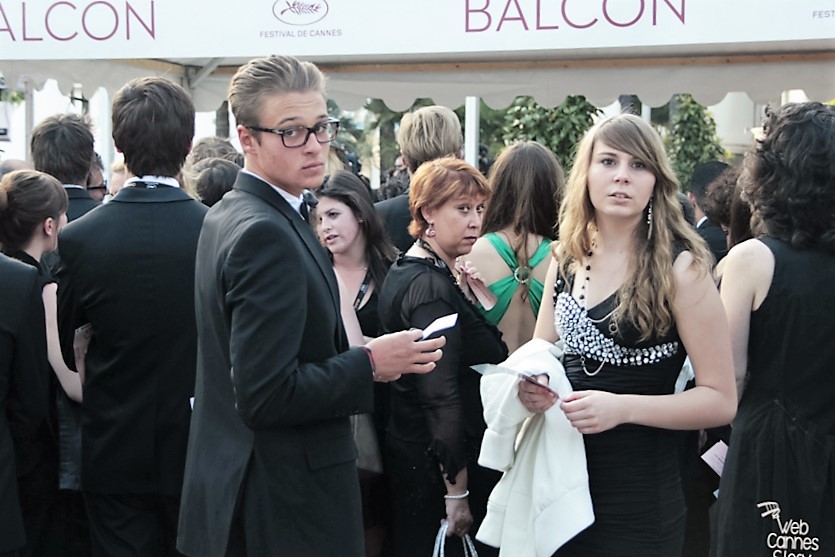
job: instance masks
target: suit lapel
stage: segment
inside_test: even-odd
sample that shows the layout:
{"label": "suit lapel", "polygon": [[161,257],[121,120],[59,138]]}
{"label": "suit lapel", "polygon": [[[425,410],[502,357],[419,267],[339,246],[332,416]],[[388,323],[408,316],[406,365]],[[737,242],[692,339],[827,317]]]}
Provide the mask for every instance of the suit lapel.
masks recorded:
{"label": "suit lapel", "polygon": [[244,172],[239,172],[234,188],[254,195],[262,199],[277,210],[289,222],[308,250],[319,268],[328,285],[335,310],[339,314],[340,312],[336,279],[330,262],[323,248],[314,234],[311,226],[276,192],[265,182]]}

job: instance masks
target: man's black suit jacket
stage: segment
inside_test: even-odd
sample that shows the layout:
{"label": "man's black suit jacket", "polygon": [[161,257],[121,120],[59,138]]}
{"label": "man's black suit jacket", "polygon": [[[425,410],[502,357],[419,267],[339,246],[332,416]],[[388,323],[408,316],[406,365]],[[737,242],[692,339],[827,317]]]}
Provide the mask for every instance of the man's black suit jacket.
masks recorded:
{"label": "man's black suit jacket", "polygon": [[405,253],[412,245],[415,241],[408,232],[408,227],[412,219],[409,204],[409,194],[407,193],[379,202],[375,204],[375,208],[380,216],[390,239],[395,246],[401,253]]}
{"label": "man's black suit jacket", "polygon": [[93,209],[101,205],[101,203],[92,198],[85,189],[74,187],[65,187],[69,200],[69,204],[67,214],[68,221],[71,222],[82,216]]}
{"label": "man's black suit jacket", "polygon": [[92,339],[86,357],[86,374],[82,412],[82,489],[105,494],[180,494],[191,410],[189,400],[193,393],[196,362],[196,328],[194,316],[194,262],[199,233],[207,208],[178,188],[163,186],[156,188],[125,187],[113,200],[63,228],[59,241],[61,257],[58,273],[59,328],[65,360],[73,365],[72,344],[74,329],[86,323],[92,324]]}
{"label": "man's black suit jacket", "polygon": [[[72,222],[102,204],[98,201],[94,200],[87,192],[86,190],[75,187],[69,187],[65,186],[64,188],[68,196],[68,201],[67,218],[68,222]],[[58,252],[46,252],[42,255],[41,264],[45,267],[54,275],[57,271],[60,259]]]}
{"label": "man's black suit jacket", "polygon": [[307,223],[267,182],[241,171],[233,190],[209,212],[202,230],[197,257],[196,300],[199,342],[197,382],[178,533],[178,549],[191,557],[224,557],[237,502],[245,531],[248,556],[360,557],[363,553],[361,506],[355,460],[357,455],[348,415],[373,410],[373,381],[369,359],[359,347],[349,350],[339,311],[338,289],[330,261]]}
{"label": "man's black suit jacket", "polygon": [[717,263],[727,254],[727,241],[725,232],[718,226],[714,224],[709,220],[705,219],[696,229],[697,233],[705,240],[709,249],[712,253]]}
{"label": "man's black suit jacket", "polygon": [[0,414],[0,553],[11,551],[24,545],[26,540],[17,487],[16,457],[11,431],[23,436],[34,434],[48,415],[48,382],[51,371],[48,366],[46,347],[46,331],[41,294],[41,282],[36,269],[0,254],[0,406],[3,410]]}

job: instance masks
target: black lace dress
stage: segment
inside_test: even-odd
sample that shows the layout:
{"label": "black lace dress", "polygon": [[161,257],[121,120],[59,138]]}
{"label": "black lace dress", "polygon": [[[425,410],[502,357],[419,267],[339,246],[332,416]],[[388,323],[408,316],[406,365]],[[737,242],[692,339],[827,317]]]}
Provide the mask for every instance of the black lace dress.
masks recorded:
{"label": "black lace dress", "polygon": [[[559,557],[673,557],[681,554],[686,512],[679,474],[678,433],[674,431],[624,423],[604,433],[584,435],[590,489],[596,521],[554,554]],[[556,329],[566,344],[564,363],[567,376],[574,390],[596,390],[622,394],[661,395],[672,393],[686,354],[675,329],[664,337],[639,342],[637,332],[632,326],[612,323],[612,313],[616,305],[615,294],[587,311],[570,294],[571,289],[559,278],[556,285]]]}
{"label": "black lace dress", "polygon": [[[386,444],[388,471],[393,493],[395,530],[395,555],[425,557],[432,554],[434,538],[446,513],[443,496],[446,492],[441,470],[447,479],[453,481],[460,470],[466,467],[468,472],[469,506],[475,521],[470,533],[474,534],[485,514],[487,498],[500,477],[500,473],[477,466],[477,461],[485,426],[479,388],[480,375],[468,366],[483,363],[498,363],[507,358],[507,349],[499,333],[461,293],[448,270],[437,267],[427,259],[402,255],[391,268],[380,292],[379,305],[383,333],[412,328],[424,328],[437,318],[452,313],[459,313],[457,326],[440,332],[447,339],[442,358],[434,370],[424,375],[405,375],[392,384],[391,414],[387,430]],[[447,545],[447,555],[458,555],[462,545],[454,538]],[[494,549],[477,543],[479,555],[485,557],[498,553]]]}

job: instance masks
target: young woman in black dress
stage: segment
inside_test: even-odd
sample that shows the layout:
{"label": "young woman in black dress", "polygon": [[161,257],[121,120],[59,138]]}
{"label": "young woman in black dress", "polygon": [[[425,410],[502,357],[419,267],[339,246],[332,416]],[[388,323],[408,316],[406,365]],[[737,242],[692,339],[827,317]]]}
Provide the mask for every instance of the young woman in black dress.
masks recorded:
{"label": "young woman in black dress", "polygon": [[[541,412],[557,404],[577,430],[583,433],[595,522],[556,552],[556,556],[609,557],[668,557],[680,554],[684,532],[685,507],[679,473],[676,429],[696,429],[725,425],[733,418],[736,406],[729,337],[724,312],[710,273],[710,257],[703,242],[685,221],[677,195],[678,186],[659,136],[646,122],[633,115],[623,114],[600,122],[588,132],[579,145],[559,219],[559,242],[546,281],[545,290],[556,293],[551,303],[542,302],[534,337],[566,341],[564,366],[575,393],[561,401],[534,384],[521,382],[519,398],[530,411]],[[697,386],[680,394],[672,394],[686,354],[691,357]]]}

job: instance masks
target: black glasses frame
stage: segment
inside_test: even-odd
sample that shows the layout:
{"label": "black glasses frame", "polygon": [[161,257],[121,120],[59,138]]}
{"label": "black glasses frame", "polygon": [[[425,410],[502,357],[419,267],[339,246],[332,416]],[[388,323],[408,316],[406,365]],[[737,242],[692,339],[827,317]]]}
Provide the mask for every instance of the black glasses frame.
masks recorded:
{"label": "black glasses frame", "polygon": [[[327,120],[319,123],[312,127],[301,126],[297,126],[281,129],[246,125],[245,127],[251,130],[256,131],[272,133],[281,137],[282,144],[287,148],[300,148],[307,144],[311,135],[313,135],[318,143],[322,144],[326,144],[331,142],[335,139],[339,129],[340,123],[338,119],[330,118]],[[291,131],[295,131],[303,129],[307,131],[303,141],[297,145],[287,145],[285,135]],[[324,141],[320,140],[316,130],[325,124],[334,126],[333,136]]]}

